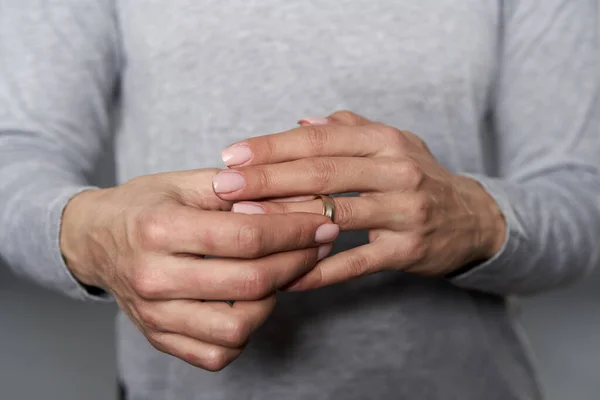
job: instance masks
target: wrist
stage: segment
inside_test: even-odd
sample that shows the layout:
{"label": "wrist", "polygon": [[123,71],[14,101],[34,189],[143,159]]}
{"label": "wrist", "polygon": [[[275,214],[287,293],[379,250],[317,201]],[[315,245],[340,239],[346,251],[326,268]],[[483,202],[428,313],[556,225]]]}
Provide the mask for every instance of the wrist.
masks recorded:
{"label": "wrist", "polygon": [[497,203],[478,181],[464,176],[458,176],[461,194],[469,211],[475,218],[475,230],[476,234],[473,240],[473,252],[470,262],[483,262],[493,257],[502,249],[506,236],[506,221]]}
{"label": "wrist", "polygon": [[82,192],[73,197],[66,205],[62,215],[59,242],[60,250],[67,267],[76,279],[84,285],[94,287],[103,288],[100,270],[101,263],[98,263],[88,239],[93,236],[94,219],[98,212],[100,200],[108,189],[95,189]]}

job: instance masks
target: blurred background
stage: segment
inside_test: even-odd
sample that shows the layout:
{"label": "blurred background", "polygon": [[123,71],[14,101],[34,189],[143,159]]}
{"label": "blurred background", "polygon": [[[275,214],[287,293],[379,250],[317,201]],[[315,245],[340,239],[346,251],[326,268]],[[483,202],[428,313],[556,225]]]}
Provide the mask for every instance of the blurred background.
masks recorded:
{"label": "blurred background", "polygon": [[[0,399],[5,400],[112,400],[116,398],[116,377],[113,327],[116,306],[75,302],[16,278],[0,261]],[[522,299],[521,322],[529,337],[547,400],[600,400],[600,267],[596,273],[577,285],[545,295]],[[105,159],[100,163],[95,181],[100,186],[112,185],[114,178],[112,153],[107,150]]]}

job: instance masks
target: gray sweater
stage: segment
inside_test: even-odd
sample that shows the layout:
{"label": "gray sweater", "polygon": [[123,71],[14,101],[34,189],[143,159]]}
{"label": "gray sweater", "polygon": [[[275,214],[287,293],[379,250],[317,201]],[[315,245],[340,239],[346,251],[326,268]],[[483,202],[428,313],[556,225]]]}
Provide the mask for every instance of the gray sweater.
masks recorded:
{"label": "gray sweater", "polygon": [[[539,388],[513,317],[510,296],[552,289],[584,276],[598,261],[600,230],[600,96],[597,0],[418,0],[275,0],[218,2],[213,0],[0,0],[0,252],[15,272],[72,297],[94,301],[109,299],[87,293],[73,278],[60,257],[58,238],[61,213],[68,199],[89,186],[87,179],[106,142],[115,141],[119,182],[155,172],[220,166],[219,151],[235,140],[290,129],[300,116],[323,116],[337,109],[348,109],[420,135],[445,167],[479,180],[499,204],[509,226],[503,248],[494,258],[451,280],[424,278],[401,273],[383,273],[307,293],[281,293],[275,313],[253,337],[242,357],[220,373],[205,372],[154,350],[123,314],[118,317],[119,371],[132,399],[461,399],[539,399]],[[337,242],[337,251],[365,242],[364,232],[345,233]]]}

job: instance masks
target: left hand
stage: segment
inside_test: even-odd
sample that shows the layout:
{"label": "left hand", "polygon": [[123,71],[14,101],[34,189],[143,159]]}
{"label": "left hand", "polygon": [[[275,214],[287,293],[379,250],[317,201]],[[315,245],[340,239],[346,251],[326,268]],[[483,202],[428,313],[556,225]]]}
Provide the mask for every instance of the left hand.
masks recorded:
{"label": "left hand", "polygon": [[223,200],[238,202],[232,211],[260,213],[322,212],[322,200],[311,197],[284,202],[263,201],[251,202],[244,201],[319,194],[359,192],[360,197],[336,197],[334,222],[343,230],[369,229],[369,243],[340,253],[319,262],[315,268],[287,290],[305,290],[324,286],[384,270],[399,270],[427,275],[446,275],[467,264],[488,259],[500,250],[505,236],[505,221],[497,205],[477,181],[453,173],[441,166],[422,140],[414,134],[368,120],[349,111],[336,112],[318,125],[303,123],[301,127],[282,133],[252,138],[235,144],[222,152],[223,160],[231,169],[220,172],[213,181],[215,193]]}

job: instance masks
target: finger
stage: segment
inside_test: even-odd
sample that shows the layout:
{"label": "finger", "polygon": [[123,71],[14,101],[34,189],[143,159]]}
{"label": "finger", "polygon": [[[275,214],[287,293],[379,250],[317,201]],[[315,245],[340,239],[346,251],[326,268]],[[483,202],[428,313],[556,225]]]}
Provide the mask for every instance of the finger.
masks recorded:
{"label": "finger", "polygon": [[340,110],[342,111],[337,111],[326,118],[330,123],[346,125],[355,126],[362,126],[372,124],[373,122],[366,118],[350,111],[344,110]]}
{"label": "finger", "polygon": [[284,291],[301,291],[315,289],[343,282],[371,274],[383,270],[390,261],[390,251],[383,246],[372,243],[359,246],[334,255],[319,262],[315,268],[305,275],[302,276],[291,285],[286,287]]}
{"label": "finger", "polygon": [[243,349],[234,349],[207,343],[178,334],[161,332],[154,332],[151,334],[147,335],[149,341],[157,350],[174,356],[196,367],[211,371],[218,371],[223,369],[238,357],[241,353]]}
{"label": "finger", "polygon": [[222,302],[203,302],[191,300],[178,300],[149,302],[139,306],[137,312],[148,327],[155,330],[179,334],[207,343],[232,348],[239,348],[244,346],[251,334],[265,321],[272,311],[275,305],[275,294],[257,301],[239,301],[230,306]]}
{"label": "finger", "polygon": [[205,210],[230,210],[231,203],[224,201],[217,197],[211,187],[212,178],[221,170],[216,169],[204,169],[181,171],[162,173],[140,177],[139,179],[155,179],[162,181],[171,185],[178,196],[178,200],[183,204]]}
{"label": "finger", "polygon": [[318,125],[337,124],[355,126],[367,125],[373,123],[373,122],[364,117],[350,111],[343,110],[337,111],[326,118],[318,117],[309,117],[301,118],[298,122],[301,126]]}
{"label": "finger", "polygon": [[335,240],[337,227],[332,226],[331,221],[326,217],[314,214],[304,215],[297,214],[281,215],[245,215],[227,212],[205,211],[190,207],[172,206],[146,215],[137,222],[138,239],[144,249],[151,251],[159,251],[171,253],[185,253],[199,255],[209,255],[221,257],[248,258],[257,258],[269,254],[315,246]]}
{"label": "finger", "polygon": [[[384,228],[388,228],[393,225],[396,219],[390,211],[397,208],[387,207],[385,199],[381,196],[367,196],[362,197],[338,197],[332,198],[335,204],[335,208],[333,221],[339,226],[342,231],[366,229]],[[250,214],[262,211],[269,214],[310,213],[323,214],[323,201],[319,198],[314,200],[298,202],[273,202],[269,201],[261,202],[241,202],[233,204],[232,211],[238,213],[246,213]]]}
{"label": "finger", "polygon": [[317,261],[319,249],[315,248],[279,253],[257,259],[248,260],[223,258],[203,259],[188,257],[172,257],[164,256],[155,259],[136,275],[132,284],[138,295],[145,299],[171,299],[234,300],[257,300],[265,297],[311,270]]}
{"label": "finger", "polygon": [[[411,232],[403,232],[383,237],[383,235],[371,243],[353,248],[322,260],[308,273],[300,278],[291,285],[286,287],[286,291],[296,291],[314,289],[350,280],[385,270],[391,270],[418,271],[426,259],[428,246],[427,240],[422,237]],[[370,231],[378,233],[382,231]]]}
{"label": "finger", "polygon": [[223,162],[229,167],[265,164],[270,164],[311,157],[328,156],[342,156],[349,157],[374,156],[386,150],[390,143],[389,136],[390,129],[383,129],[377,124],[361,126],[349,126],[338,124],[328,124],[326,125],[313,125],[303,126],[281,133],[262,136],[251,138],[235,144],[224,150],[221,154]]}
{"label": "finger", "polygon": [[282,203],[289,202],[301,202],[313,200],[318,196],[315,195],[306,195],[302,196],[298,196],[286,197],[271,199],[269,199],[269,201],[274,202],[284,202]]}
{"label": "finger", "polygon": [[422,179],[422,175],[416,172],[414,163],[401,161],[393,162],[387,159],[379,158],[332,157],[317,157],[270,165],[260,165],[231,170],[223,171],[216,175],[214,181],[214,190],[220,198],[232,201],[251,200],[313,194],[324,194],[354,192],[383,192],[405,187],[409,188],[419,185]]}

